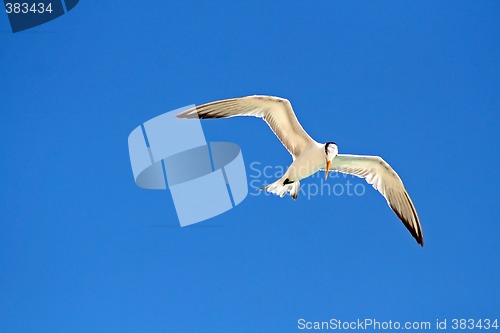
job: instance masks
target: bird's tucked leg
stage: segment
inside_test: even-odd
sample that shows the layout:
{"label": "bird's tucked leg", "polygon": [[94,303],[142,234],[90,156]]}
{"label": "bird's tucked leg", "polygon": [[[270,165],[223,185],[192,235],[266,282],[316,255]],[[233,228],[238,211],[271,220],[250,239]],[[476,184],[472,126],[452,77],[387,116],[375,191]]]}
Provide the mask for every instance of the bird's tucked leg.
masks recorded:
{"label": "bird's tucked leg", "polygon": [[297,199],[298,194],[300,186],[300,182],[299,181],[295,181],[294,183],[293,181],[292,187],[290,191],[290,195],[294,200]]}
{"label": "bird's tucked leg", "polygon": [[290,195],[293,199],[296,199],[298,195],[300,185],[300,181],[291,181],[287,178],[284,180],[281,178],[276,181],[268,185],[261,188],[261,189],[280,196],[281,197],[285,196],[288,192]]}

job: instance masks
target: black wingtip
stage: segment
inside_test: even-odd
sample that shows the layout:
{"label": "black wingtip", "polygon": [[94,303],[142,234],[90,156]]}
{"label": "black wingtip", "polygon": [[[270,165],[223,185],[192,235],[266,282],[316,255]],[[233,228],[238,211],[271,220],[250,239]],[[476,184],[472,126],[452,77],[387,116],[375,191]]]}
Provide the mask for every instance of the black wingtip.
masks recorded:
{"label": "black wingtip", "polygon": [[[393,206],[389,204],[390,207],[403,223],[406,228],[410,233],[419,245],[423,248],[424,244],[423,236],[421,228],[415,229],[413,228],[411,223]],[[415,211],[412,206],[412,208],[414,213],[418,224],[419,227],[420,225],[418,218]]]}
{"label": "black wingtip", "polygon": [[421,229],[419,229],[419,233],[418,234],[413,230],[408,227],[409,225],[410,224],[406,221],[403,221],[404,223],[407,227],[410,232],[418,244],[423,248],[424,246],[424,241]]}
{"label": "black wingtip", "polygon": [[183,112],[178,114],[174,117],[181,119],[195,119],[199,118],[197,114],[196,113],[192,114],[186,114]]}

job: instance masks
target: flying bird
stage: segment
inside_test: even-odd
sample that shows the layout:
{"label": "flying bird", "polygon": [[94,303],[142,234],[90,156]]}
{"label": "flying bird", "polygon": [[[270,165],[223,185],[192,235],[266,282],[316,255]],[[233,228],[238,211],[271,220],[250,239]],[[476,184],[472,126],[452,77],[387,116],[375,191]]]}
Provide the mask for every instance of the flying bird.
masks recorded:
{"label": "flying bird", "polygon": [[378,156],[368,156],[339,154],[337,143],[331,142],[319,143],[312,139],[299,122],[288,99],[278,97],[257,95],[216,101],[191,108],[178,114],[177,118],[197,118],[202,119],[225,118],[240,116],[251,116],[262,118],[268,125],[292,156],[293,162],[281,178],[262,188],[281,197],[289,193],[293,200],[297,198],[301,180],[308,177],[321,170],[325,170],[325,179],[327,179],[329,171],[341,172],[363,178],[384,196],[388,204],[419,244],[423,247],[423,237],[421,225],[414,205],[403,184],[401,179],[388,163]]}

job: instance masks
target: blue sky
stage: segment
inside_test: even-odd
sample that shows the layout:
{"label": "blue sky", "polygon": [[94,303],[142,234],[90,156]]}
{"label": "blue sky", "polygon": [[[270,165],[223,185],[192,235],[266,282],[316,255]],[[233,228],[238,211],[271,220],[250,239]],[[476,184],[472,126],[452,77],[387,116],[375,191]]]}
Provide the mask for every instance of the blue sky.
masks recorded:
{"label": "blue sky", "polygon": [[[162,2],[81,1],[71,12],[44,25],[13,35],[5,15],[0,15],[1,171],[3,178],[0,232],[0,332],[296,332],[298,319],[312,320],[375,318],[379,320],[420,321],[459,318],[500,318],[498,179],[500,56],[500,3],[493,1],[374,2],[264,3],[197,2],[169,4]],[[241,205],[220,216],[188,228],[180,228],[169,192],[140,190],[134,183],[128,157],[127,136],[136,126],[157,115],[182,106],[253,94],[277,95],[290,99],[303,126],[317,141],[336,141],[341,153],[380,155],[399,172],[418,210],[425,237],[425,248],[420,248],[375,190],[367,186],[364,196],[317,196],[308,200],[250,195]],[[286,167],[292,159],[263,122],[254,118],[203,122],[206,139],[240,144],[247,167],[253,162]]]}

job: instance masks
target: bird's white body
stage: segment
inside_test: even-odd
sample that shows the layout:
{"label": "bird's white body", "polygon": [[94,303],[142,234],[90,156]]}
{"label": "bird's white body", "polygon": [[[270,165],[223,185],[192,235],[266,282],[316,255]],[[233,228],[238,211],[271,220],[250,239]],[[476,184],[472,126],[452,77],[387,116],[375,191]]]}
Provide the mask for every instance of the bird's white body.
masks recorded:
{"label": "bird's white body", "polygon": [[301,180],[309,177],[322,169],[325,170],[325,152],[324,145],[316,142],[311,142],[310,146],[301,154],[295,158],[283,176],[274,182],[262,188],[272,193],[282,197],[288,193],[290,193],[291,197],[295,199],[297,198]]}
{"label": "bird's white body", "polygon": [[305,178],[309,177],[322,169],[324,170],[325,166],[325,153],[324,144],[313,142],[302,154],[295,158],[283,177],[286,179],[287,178],[293,181],[299,181]]}
{"label": "bird's white body", "polygon": [[181,113],[176,117],[183,118],[225,118],[237,116],[251,116],[262,118],[266,122],[293,157],[293,162],[281,178],[262,188],[281,197],[288,193],[296,200],[301,180],[310,176],[321,170],[325,170],[327,176],[329,171],[333,171],[351,174],[363,178],[384,196],[387,202],[419,244],[423,245],[423,237],[420,222],[414,206],[401,180],[395,171],[381,158],[377,156],[366,156],[338,154],[338,146],[332,142],[321,144],[312,139],[299,123],[289,101],[282,98],[270,96],[249,96],[217,101],[197,106]]}

